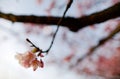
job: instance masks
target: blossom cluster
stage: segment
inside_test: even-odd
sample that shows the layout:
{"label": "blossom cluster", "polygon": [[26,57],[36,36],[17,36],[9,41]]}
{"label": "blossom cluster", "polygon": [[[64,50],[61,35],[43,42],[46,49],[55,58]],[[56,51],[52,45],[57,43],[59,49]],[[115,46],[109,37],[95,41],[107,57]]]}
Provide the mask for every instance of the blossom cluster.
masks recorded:
{"label": "blossom cluster", "polygon": [[120,79],[120,52],[120,47],[117,47],[114,53],[115,54],[111,56],[113,57],[107,58],[104,56],[100,56],[97,63],[96,62],[97,66],[97,73],[98,71],[100,75],[104,75],[106,77],[111,77],[109,78],[114,77],[119,77],[119,78],[113,78],[116,79]]}
{"label": "blossom cluster", "polygon": [[[15,56],[17,60],[18,58],[19,63],[24,67],[26,68],[33,67],[34,72],[38,67],[43,68],[44,67],[44,63],[41,58],[42,57],[44,56],[40,53],[38,54],[40,55],[36,55],[37,50],[36,49],[35,47],[32,51],[28,51],[22,54],[20,53],[19,53]],[[39,59],[38,60],[38,58],[39,58]]]}

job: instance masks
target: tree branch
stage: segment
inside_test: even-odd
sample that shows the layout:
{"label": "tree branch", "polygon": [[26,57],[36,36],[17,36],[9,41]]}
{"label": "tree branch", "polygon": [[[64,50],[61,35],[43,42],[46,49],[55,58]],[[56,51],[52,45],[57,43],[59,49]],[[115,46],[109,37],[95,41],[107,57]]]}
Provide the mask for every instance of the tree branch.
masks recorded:
{"label": "tree branch", "polygon": [[80,57],[77,61],[77,63],[81,61],[85,58],[92,55],[97,48],[104,44],[115,35],[119,32],[120,32],[120,22],[115,29],[106,37],[100,40],[98,44],[90,49],[90,51],[81,58]]}
{"label": "tree branch", "polygon": [[[71,31],[77,31],[82,28],[88,25],[99,23],[103,22],[107,20],[115,18],[120,16],[120,2],[118,2],[118,3],[109,8],[99,12],[91,14],[92,15],[85,16],[78,18],[68,17],[64,18],[60,24],[62,26],[68,27]],[[0,17],[11,21],[14,22],[18,22],[31,23],[42,24],[53,25],[57,25],[58,22],[62,17],[42,16],[35,16],[33,15],[29,16],[25,15],[21,15],[7,14],[0,12]]]}

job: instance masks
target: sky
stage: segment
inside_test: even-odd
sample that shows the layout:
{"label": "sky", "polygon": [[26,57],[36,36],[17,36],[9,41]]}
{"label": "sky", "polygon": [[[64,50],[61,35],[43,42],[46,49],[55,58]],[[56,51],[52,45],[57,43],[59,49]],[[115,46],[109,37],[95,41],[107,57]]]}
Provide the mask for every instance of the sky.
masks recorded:
{"label": "sky", "polygon": [[[32,32],[31,29],[28,27],[33,25],[28,24],[18,23],[19,22],[13,23],[7,20],[0,18],[0,55],[0,79],[94,79],[102,79],[102,78],[95,76],[91,76],[80,74],[79,75],[74,72],[69,70],[65,65],[65,67],[61,67],[54,64],[50,65],[46,63],[46,64],[44,68],[42,69],[38,69],[37,71],[33,71],[32,68],[26,69],[21,66],[15,58],[16,53],[23,53],[29,49],[30,49],[29,45],[25,40],[26,38],[30,38],[36,45],[40,46],[43,50],[47,49],[51,41],[50,33],[51,34],[55,32],[56,27],[52,26],[51,27],[47,26],[42,30],[40,30],[38,29],[40,25],[34,25],[37,27],[35,28],[32,27]],[[98,40],[103,37],[107,35],[107,33],[103,34],[105,35],[100,34],[104,31],[102,29],[104,28],[102,24],[100,24],[99,30],[94,31],[88,28],[84,29],[83,30],[76,33],[70,31],[66,28],[60,28],[60,32],[59,30],[58,35],[56,38],[55,43],[51,51],[50,55],[46,56],[47,57],[43,60],[46,62],[49,58],[53,58],[53,60],[58,58],[58,60],[63,58],[69,54],[73,49],[71,51],[71,48],[68,43],[73,44],[72,43],[75,39],[75,42],[72,47],[73,48],[75,48],[76,52],[84,52],[82,53],[78,53],[79,56],[76,55],[76,58],[83,55],[86,50],[90,46],[97,44]],[[44,10],[48,9],[52,0],[43,0],[45,1],[41,4],[38,3],[37,0],[0,0],[0,11],[7,13],[12,13],[18,15],[33,15],[40,16],[45,15],[62,16],[63,11],[65,10],[66,0],[55,0],[57,1],[56,8],[52,9],[51,15]],[[104,6],[101,2],[105,0],[101,0],[100,4],[96,5],[93,6],[97,8],[90,7],[92,8],[88,10],[85,9],[85,14],[89,14],[99,10],[103,10],[105,8],[109,7],[110,2],[106,3],[106,6]],[[75,3],[76,0],[75,0],[71,7],[66,16],[72,16],[77,17],[82,16],[82,13],[81,13],[74,8],[76,8]],[[67,43],[62,40],[62,36],[64,33],[65,31],[67,35],[67,38],[71,38],[66,40],[69,42]],[[92,44],[86,40],[86,39],[90,39],[92,42]],[[91,35],[94,35],[95,37],[96,38],[92,39]],[[82,38],[84,39],[80,41],[78,38]],[[58,61],[58,64],[62,65],[62,63]],[[99,7],[99,5],[102,5],[102,7]],[[29,32],[31,33],[27,33],[26,30]],[[96,2],[96,4],[98,0],[97,0]],[[79,1],[81,0],[77,0]],[[89,1],[91,0],[87,0]],[[79,33],[79,37],[78,35]],[[84,45],[83,43],[84,41]]]}

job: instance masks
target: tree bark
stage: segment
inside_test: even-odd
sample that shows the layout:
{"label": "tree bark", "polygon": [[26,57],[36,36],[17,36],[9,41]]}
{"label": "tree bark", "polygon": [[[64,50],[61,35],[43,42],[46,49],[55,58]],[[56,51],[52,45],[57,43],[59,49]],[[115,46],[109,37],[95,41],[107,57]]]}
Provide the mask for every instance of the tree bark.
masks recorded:
{"label": "tree bark", "polygon": [[[77,18],[71,17],[65,17],[60,24],[62,26],[64,26],[68,28],[72,31],[76,31],[75,32],[84,27],[90,25],[103,22],[109,20],[109,19],[113,19],[120,16],[120,2],[118,2],[118,3],[109,8],[99,12],[91,14],[91,15],[81,17]],[[31,15],[29,16],[25,15],[21,15],[7,14],[0,12],[0,17],[11,21],[14,22],[18,22],[31,23],[40,24],[53,25],[57,25],[58,21],[62,18],[61,17],[47,16],[37,16]]]}

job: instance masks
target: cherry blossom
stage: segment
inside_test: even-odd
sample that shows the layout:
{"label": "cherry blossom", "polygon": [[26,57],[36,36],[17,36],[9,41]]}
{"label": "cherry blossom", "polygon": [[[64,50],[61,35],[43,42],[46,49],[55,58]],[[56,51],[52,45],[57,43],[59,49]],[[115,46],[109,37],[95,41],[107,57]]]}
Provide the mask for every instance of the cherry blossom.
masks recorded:
{"label": "cherry blossom", "polygon": [[[17,60],[18,58],[19,63],[24,67],[26,68],[33,67],[34,72],[38,67],[44,68],[42,67],[44,67],[44,63],[43,63],[42,59],[38,60],[38,57],[35,52],[31,51],[30,51],[23,53],[24,54],[19,53],[15,56],[16,58]],[[33,50],[35,50],[34,48]],[[39,57],[40,57],[40,56],[39,55]]]}
{"label": "cherry blossom", "polygon": [[119,58],[120,54],[120,48],[119,50],[120,47],[118,47],[116,51],[115,51],[113,56],[109,58],[105,58],[104,56],[100,56],[98,61],[97,64],[97,72],[98,70],[99,74],[104,75],[107,77],[112,77],[119,76],[120,77],[119,73],[120,75],[120,56]]}
{"label": "cherry blossom", "polygon": [[44,64],[42,60],[38,61],[37,58],[36,59],[32,61],[31,66],[32,66],[34,71],[39,67],[43,68]]}

